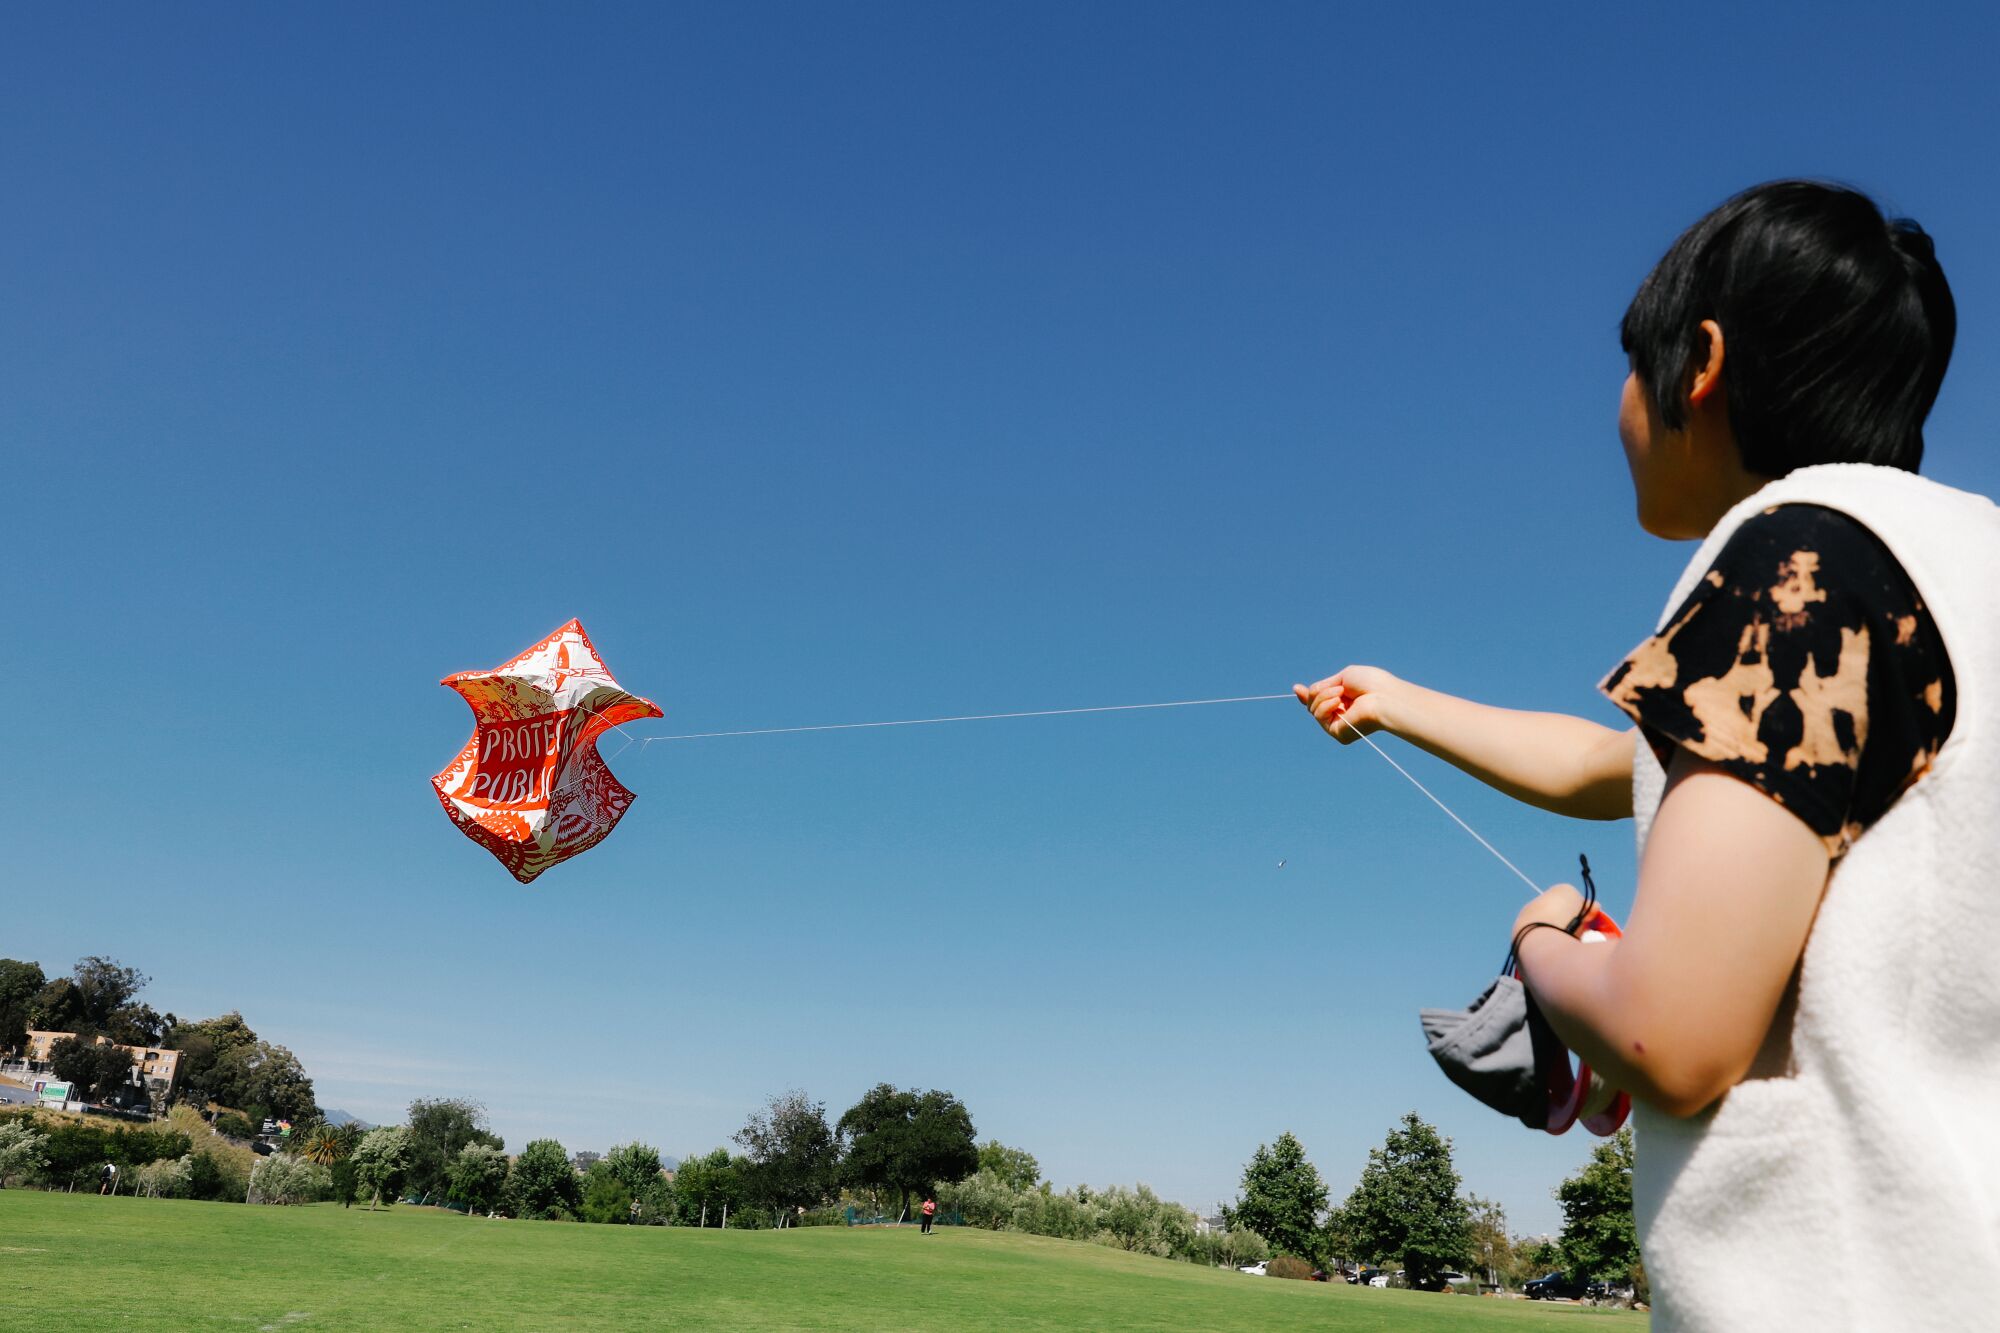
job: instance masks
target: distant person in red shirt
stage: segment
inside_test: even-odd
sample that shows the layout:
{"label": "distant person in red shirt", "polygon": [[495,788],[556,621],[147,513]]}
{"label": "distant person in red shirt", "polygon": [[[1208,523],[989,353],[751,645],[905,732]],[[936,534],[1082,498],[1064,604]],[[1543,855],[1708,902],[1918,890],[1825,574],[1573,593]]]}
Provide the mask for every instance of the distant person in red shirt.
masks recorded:
{"label": "distant person in red shirt", "polygon": [[934,1199],[926,1198],[921,1209],[922,1217],[921,1234],[927,1235],[931,1234],[936,1207]]}

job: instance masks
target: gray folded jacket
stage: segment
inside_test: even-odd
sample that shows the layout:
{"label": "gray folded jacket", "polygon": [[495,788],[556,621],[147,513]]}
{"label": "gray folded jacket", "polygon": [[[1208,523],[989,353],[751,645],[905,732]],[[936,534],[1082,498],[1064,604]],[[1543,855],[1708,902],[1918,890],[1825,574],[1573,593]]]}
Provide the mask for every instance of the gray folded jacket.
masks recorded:
{"label": "gray folded jacket", "polygon": [[1533,1129],[1548,1127],[1551,1077],[1568,1071],[1568,1053],[1517,978],[1503,974],[1466,1010],[1424,1009],[1419,1015],[1430,1053],[1449,1079],[1485,1104]]}

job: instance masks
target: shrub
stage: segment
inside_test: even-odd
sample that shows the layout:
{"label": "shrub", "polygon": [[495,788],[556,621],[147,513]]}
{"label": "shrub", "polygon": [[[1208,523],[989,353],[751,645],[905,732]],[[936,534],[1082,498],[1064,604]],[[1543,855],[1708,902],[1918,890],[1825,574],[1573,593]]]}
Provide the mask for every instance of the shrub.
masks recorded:
{"label": "shrub", "polygon": [[188,1154],[192,1147],[190,1136],[177,1131],[133,1129],[124,1131],[114,1136],[113,1149],[117,1159],[125,1166],[138,1167],[155,1161],[178,1159]]}
{"label": "shrub", "polygon": [[941,1210],[958,1212],[962,1217],[965,1225],[998,1231],[1009,1226],[1021,1195],[992,1172],[982,1170],[963,1181],[939,1185],[936,1198]]}
{"label": "shrub", "polygon": [[257,1164],[249,1186],[250,1195],[257,1202],[278,1205],[293,1205],[313,1202],[326,1198],[332,1190],[331,1173],[327,1168],[290,1154],[272,1154]]}
{"label": "shrub", "polygon": [[228,1137],[247,1141],[256,1137],[256,1128],[245,1116],[232,1112],[224,1112],[216,1117],[213,1126],[216,1132]]}
{"label": "shrub", "polygon": [[804,1227],[827,1226],[843,1226],[848,1223],[844,1209],[832,1207],[824,1207],[809,1210],[797,1218],[795,1225]]}
{"label": "shrub", "polygon": [[179,1198],[191,1197],[195,1156],[190,1153],[177,1159],[162,1159],[137,1168],[133,1171],[131,1183],[132,1194],[150,1197]]}
{"label": "shrub", "polygon": [[10,1179],[30,1181],[38,1178],[47,1161],[43,1151],[45,1136],[37,1132],[30,1123],[23,1120],[12,1120],[0,1125],[0,1187],[4,1187]]}
{"label": "shrub", "polygon": [[1310,1280],[1314,1267],[1308,1262],[1294,1256],[1281,1254],[1271,1259],[1267,1267],[1267,1276],[1283,1278]]}
{"label": "shrub", "polygon": [[1013,1228],[1027,1233],[1074,1240],[1087,1239],[1096,1229],[1097,1220],[1094,1210],[1071,1193],[1045,1193],[1038,1190],[1026,1193],[1016,1205],[1011,1221]]}

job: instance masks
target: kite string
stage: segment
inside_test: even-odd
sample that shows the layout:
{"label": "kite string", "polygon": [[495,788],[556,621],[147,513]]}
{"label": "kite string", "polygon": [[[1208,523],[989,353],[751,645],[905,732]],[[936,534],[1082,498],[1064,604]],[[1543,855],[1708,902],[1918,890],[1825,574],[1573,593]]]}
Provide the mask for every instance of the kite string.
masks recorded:
{"label": "kite string", "polygon": [[1295,697],[1287,692],[1280,694],[1241,696],[1148,703],[933,717],[915,719],[783,727],[639,737],[641,747],[657,742],[897,727],[966,722],[1189,707],[1286,699]]}
{"label": "kite string", "polygon": [[1345,724],[1349,730],[1428,798],[1460,827],[1528,886],[1531,896],[1539,896],[1544,890],[1537,884],[1419,780],[1345,717],[1337,715],[1337,719]]}
{"label": "kite string", "polygon": [[[675,741],[897,727],[979,721],[1165,709],[1287,699],[1295,697],[1289,692],[1272,694],[1147,703],[948,716],[915,719],[738,730],[636,737],[626,733],[623,744],[606,759],[615,758],[636,742],[643,748],[657,741]],[[1335,715],[1342,724],[1527,886],[1534,897],[1544,890],[1436,794],[1344,716]]]}

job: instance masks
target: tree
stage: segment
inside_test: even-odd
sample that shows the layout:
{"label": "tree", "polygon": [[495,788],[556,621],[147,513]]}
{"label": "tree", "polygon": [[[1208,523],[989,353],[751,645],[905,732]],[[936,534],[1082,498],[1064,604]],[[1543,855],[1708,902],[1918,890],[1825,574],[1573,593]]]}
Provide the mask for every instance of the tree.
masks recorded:
{"label": "tree", "polygon": [[328,1168],[349,1156],[359,1139],[358,1135],[347,1132],[347,1127],[336,1127],[322,1120],[305,1129],[299,1139],[299,1153],[307,1159]]}
{"label": "tree", "polygon": [[1270,1147],[1260,1144],[1242,1173],[1242,1201],[1223,1212],[1230,1226],[1245,1226],[1261,1235],[1276,1251],[1302,1258],[1314,1257],[1319,1248],[1318,1219],[1327,1202],[1327,1189],[1297,1138],[1287,1130]]}
{"label": "tree", "polygon": [[1632,1280],[1641,1260],[1632,1203],[1633,1139],[1628,1126],[1594,1148],[1590,1159],[1578,1174],[1565,1180],[1555,1193],[1566,1218],[1558,1244],[1565,1267],[1576,1280]]}
{"label": "tree", "polygon": [[515,1161],[509,1186],[516,1216],[530,1219],[571,1218],[579,1204],[578,1182],[568,1154],[557,1140],[539,1139],[528,1143]]}
{"label": "tree", "polygon": [[1359,1258],[1375,1262],[1399,1258],[1414,1286],[1435,1287],[1443,1271],[1470,1263],[1470,1222],[1465,1202],[1456,1194],[1460,1179],[1451,1162],[1450,1143],[1413,1112],[1405,1115],[1400,1129],[1391,1130],[1381,1148],[1372,1149],[1358,1185],[1341,1209],[1342,1222]]}
{"label": "tree", "polygon": [[477,1142],[504,1149],[504,1142],[489,1130],[482,1105],[466,1099],[417,1099],[409,1105],[407,1126],[410,1132],[410,1162],[407,1179],[408,1188],[420,1197],[442,1196],[446,1192],[454,1159],[466,1145]]}
{"label": "tree", "polygon": [[770,1097],[766,1111],[753,1113],[733,1138],[747,1150],[750,1166],[745,1183],[750,1194],[781,1216],[795,1208],[816,1205],[834,1189],[839,1161],[836,1139],[826,1120],[824,1102],[811,1102],[801,1090]]}
{"label": "tree", "polygon": [[448,1182],[451,1198],[467,1207],[469,1215],[496,1211],[504,1199],[509,1168],[507,1157],[499,1147],[483,1142],[469,1142],[463,1146],[452,1161]]}
{"label": "tree", "polygon": [[1491,1271],[1482,1280],[1491,1281],[1515,1276],[1515,1255],[1513,1242],[1509,1234],[1503,1205],[1471,1194],[1468,1198],[1470,1259]]}
{"label": "tree", "polygon": [[740,1179],[737,1162],[725,1148],[718,1148],[708,1155],[682,1158],[673,1187],[679,1225],[694,1226],[720,1224],[726,1210],[740,1205]]}
{"label": "tree", "polygon": [[1232,1226],[1223,1236],[1222,1253],[1226,1262],[1233,1266],[1245,1263],[1252,1263],[1269,1258],[1271,1253],[1269,1245],[1264,1238],[1250,1228]]}
{"label": "tree", "polygon": [[98,1044],[95,1040],[69,1037],[55,1043],[51,1049],[51,1065],[57,1077],[73,1083],[83,1100],[106,1103],[119,1097],[132,1085],[134,1068],[130,1053],[121,1047],[110,1044]]}
{"label": "tree", "polygon": [[1024,1150],[1003,1145],[996,1139],[990,1139],[978,1149],[978,1170],[991,1173],[1010,1188],[1017,1191],[1033,1189],[1040,1180],[1039,1166],[1036,1158]]}
{"label": "tree", "polygon": [[664,1178],[661,1158],[657,1149],[645,1144],[634,1142],[612,1147],[603,1160],[605,1167],[616,1175],[640,1206],[635,1220],[648,1224],[664,1224],[672,1219],[674,1211],[674,1187]]}
{"label": "tree", "polygon": [[289,1049],[260,1041],[256,1049],[254,1061],[249,1061],[247,1106],[260,1108],[265,1115],[301,1122],[315,1117],[318,1113],[314,1088],[301,1063]]}
{"label": "tree", "polygon": [[839,1126],[848,1178],[860,1186],[897,1192],[900,1213],[907,1212],[910,1193],[931,1190],[939,1182],[959,1182],[979,1167],[973,1125],[967,1108],[947,1091],[900,1090],[885,1082],[872,1089],[840,1118]]}
{"label": "tree", "polygon": [[207,1099],[241,1110],[256,1109],[259,1113],[303,1122],[317,1117],[314,1088],[297,1057],[286,1048],[261,1040],[238,1012],[233,1011],[216,1018],[177,1025],[167,1034],[166,1043],[180,1051],[179,1080],[185,1096],[193,1100]]}
{"label": "tree", "polygon": [[151,980],[137,969],[120,965],[116,960],[101,956],[89,956],[78,960],[72,971],[73,984],[78,992],[82,1009],[87,1018],[101,1030],[110,1024],[118,1013],[132,1005],[137,995]]}
{"label": "tree", "polygon": [[20,1120],[11,1120],[0,1125],[0,1188],[4,1188],[11,1179],[34,1179],[48,1163],[43,1151],[45,1136],[33,1129],[31,1125]]}
{"label": "tree", "polygon": [[48,982],[39,963],[10,959],[0,959],[0,1051],[15,1051],[25,1046],[30,1014],[35,998]]}
{"label": "tree", "polygon": [[371,1193],[371,1210],[376,1209],[385,1193],[393,1201],[400,1191],[410,1154],[408,1129],[399,1126],[379,1128],[366,1134],[350,1156],[358,1185]]}
{"label": "tree", "polygon": [[1319,1230],[1319,1256],[1330,1267],[1339,1261],[1353,1257],[1356,1252],[1352,1228],[1342,1207],[1334,1207],[1329,1210]]}
{"label": "tree", "polygon": [[351,1156],[337,1158],[329,1167],[331,1186],[330,1198],[346,1207],[351,1205],[360,1184],[358,1174]]}
{"label": "tree", "polygon": [[103,956],[89,956],[76,962],[70,977],[47,981],[28,1004],[27,1026],[43,1030],[72,1032],[86,1039],[101,1035],[126,1044],[158,1045],[165,1020],[149,1007],[134,1000],[150,979],[142,973]]}
{"label": "tree", "polygon": [[626,1224],[632,1221],[633,1194],[621,1179],[601,1159],[591,1164],[584,1181],[579,1212],[583,1222],[603,1224]]}
{"label": "tree", "polygon": [[1520,1252],[1523,1261],[1534,1276],[1545,1275],[1560,1269],[1564,1262],[1560,1247],[1552,1240],[1545,1237],[1524,1244]]}

